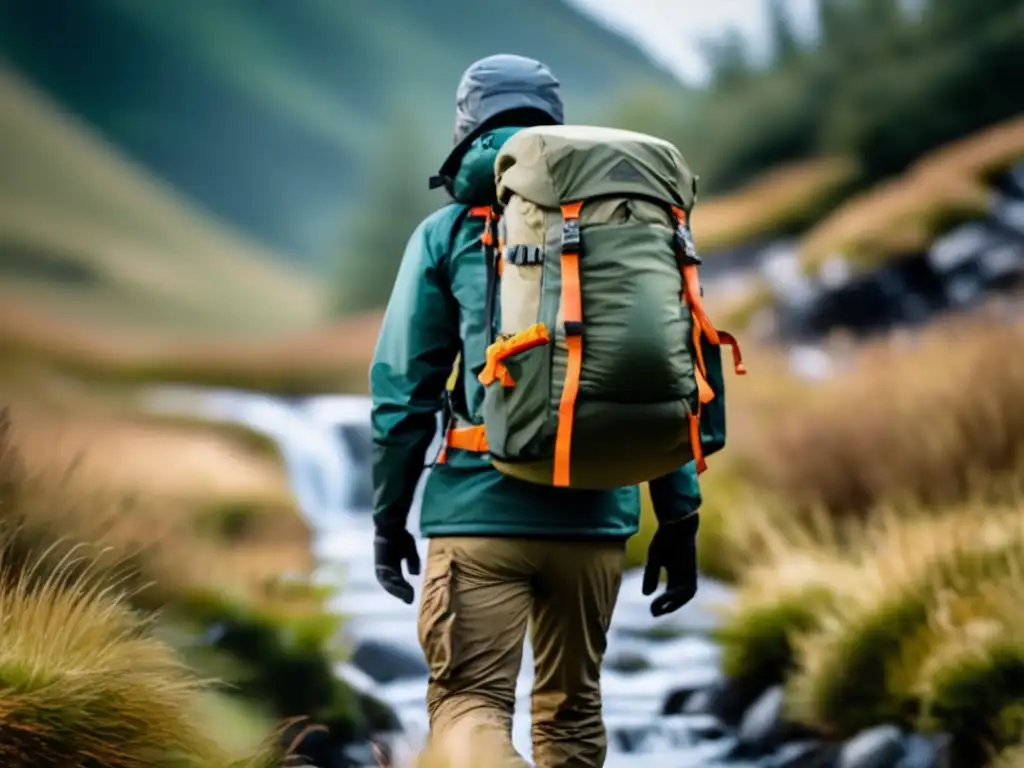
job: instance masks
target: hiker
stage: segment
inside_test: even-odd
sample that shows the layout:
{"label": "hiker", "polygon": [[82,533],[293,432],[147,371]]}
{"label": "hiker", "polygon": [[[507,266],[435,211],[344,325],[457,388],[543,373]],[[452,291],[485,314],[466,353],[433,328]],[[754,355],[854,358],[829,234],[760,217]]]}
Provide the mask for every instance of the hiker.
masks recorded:
{"label": "hiker", "polygon": [[[481,382],[493,337],[491,284],[480,239],[492,222],[478,213],[496,203],[495,160],[503,145],[524,128],[564,124],[559,82],[544,64],[518,55],[495,55],[476,62],[464,74],[457,90],[454,147],[430,185],[445,187],[454,201],[419,224],[408,242],[384,317],[371,368],[376,577],[387,592],[411,605],[415,594],[402,569],[419,575],[421,564],[406,520],[441,410],[476,437],[477,445],[451,440],[425,484],[420,515],[421,532],[429,541],[418,620],[418,634],[429,668],[428,706],[432,741],[482,725],[502,735],[483,765],[527,766],[512,747],[510,733],[516,685],[528,625],[535,659],[532,716],[533,758],[538,766],[602,766],[607,752],[599,680],[606,638],[624,570],[626,540],[638,531],[641,492],[636,484],[606,489],[561,487],[519,479],[496,469],[480,437],[485,389]],[[655,617],[678,610],[693,598],[697,589],[696,538],[701,499],[693,460],[652,480],[649,485],[658,527],[648,552],[642,590],[653,595],[664,570],[668,584],[650,606]],[[446,382],[459,358],[455,387],[446,395]]]}

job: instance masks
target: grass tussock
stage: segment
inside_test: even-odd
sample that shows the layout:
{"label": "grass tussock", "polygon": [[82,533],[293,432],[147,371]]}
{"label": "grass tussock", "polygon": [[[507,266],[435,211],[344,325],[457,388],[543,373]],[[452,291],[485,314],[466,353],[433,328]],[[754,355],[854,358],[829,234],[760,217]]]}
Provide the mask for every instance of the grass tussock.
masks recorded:
{"label": "grass tussock", "polygon": [[808,266],[813,266],[835,253],[841,253],[864,266],[877,264],[892,256],[927,247],[937,236],[959,221],[984,215],[992,198],[985,184],[989,177],[1024,157],[1024,117],[1017,117],[942,148],[922,158],[904,175],[879,185],[847,201],[809,231],[803,238],[801,252]]}
{"label": "grass tussock", "polygon": [[794,641],[801,661],[799,673],[790,681],[791,702],[795,716],[836,733],[849,734],[879,722],[906,720],[918,702],[915,692],[920,673],[920,658],[913,654],[917,638],[928,628],[929,620],[951,593],[961,600],[977,600],[981,586],[1015,578],[1024,565],[1024,519],[1012,510],[999,514],[992,510],[984,521],[977,520],[977,508],[970,508],[931,525],[912,525],[909,530],[897,523],[890,524],[875,544],[864,544],[864,552],[877,551],[875,556],[865,558],[837,611],[822,612],[820,630],[808,633]]}
{"label": "grass tussock", "polygon": [[73,765],[82,768],[268,768],[281,762],[270,750],[242,759],[223,751],[200,719],[200,697],[206,686],[191,673],[172,648],[152,635],[147,625],[103,576],[69,566],[75,561],[68,559],[43,579],[33,569],[0,564],[0,718],[0,763],[11,768],[47,765]]}
{"label": "grass tussock", "polygon": [[1024,582],[1024,508],[1018,502],[1001,507],[970,504],[937,515],[933,510],[893,513],[837,533],[831,550],[818,544],[795,540],[784,558],[745,572],[738,601],[729,611],[719,635],[724,645],[723,661],[728,674],[769,685],[785,679],[790,718],[838,738],[884,722],[952,735],[955,765],[965,768],[987,766],[992,752],[1020,743],[1024,735],[1024,629],[1020,611]]}

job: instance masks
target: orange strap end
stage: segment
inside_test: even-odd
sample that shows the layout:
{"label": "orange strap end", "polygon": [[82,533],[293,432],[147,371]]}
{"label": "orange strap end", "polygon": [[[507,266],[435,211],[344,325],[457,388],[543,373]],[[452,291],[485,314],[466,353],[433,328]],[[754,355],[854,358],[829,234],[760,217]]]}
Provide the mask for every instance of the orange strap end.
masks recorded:
{"label": "orange strap end", "polygon": [[699,424],[700,415],[699,414],[690,414],[688,418],[690,439],[694,462],[698,474],[702,474],[707,468],[707,466],[700,437]]}
{"label": "orange strap end", "polygon": [[715,394],[706,379],[704,375],[699,368],[695,371],[697,380],[699,403],[704,404],[711,402],[714,398]]}
{"label": "orange strap end", "polygon": [[742,355],[738,341],[731,333],[720,331],[717,333],[722,343],[731,347],[735,373],[738,375],[746,375],[747,371],[742,359]]}

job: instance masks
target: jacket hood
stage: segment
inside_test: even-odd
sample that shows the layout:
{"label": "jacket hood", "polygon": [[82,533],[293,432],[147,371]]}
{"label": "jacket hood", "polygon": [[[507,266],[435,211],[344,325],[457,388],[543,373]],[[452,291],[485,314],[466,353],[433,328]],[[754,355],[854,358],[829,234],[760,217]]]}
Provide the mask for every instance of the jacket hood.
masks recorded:
{"label": "jacket hood", "polygon": [[503,127],[488,131],[479,136],[471,143],[460,161],[458,168],[452,179],[449,191],[457,202],[469,205],[490,205],[496,202],[496,193],[494,177],[494,169],[496,158],[505,142],[523,128],[517,127]]}

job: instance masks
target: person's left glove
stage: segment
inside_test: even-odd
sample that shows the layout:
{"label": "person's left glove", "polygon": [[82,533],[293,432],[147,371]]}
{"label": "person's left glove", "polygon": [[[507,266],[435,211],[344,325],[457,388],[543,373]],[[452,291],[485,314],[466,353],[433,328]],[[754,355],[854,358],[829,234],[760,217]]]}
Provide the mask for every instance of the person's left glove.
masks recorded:
{"label": "person's left glove", "polygon": [[697,575],[696,536],[699,524],[699,516],[696,512],[681,520],[667,523],[660,523],[648,549],[648,555],[642,583],[642,591],[645,596],[653,594],[658,586],[662,569],[666,570],[667,580],[665,592],[652,601],[651,614],[656,617],[673,612],[684,606],[695,596],[697,589]]}
{"label": "person's left glove", "polygon": [[375,575],[381,586],[390,594],[408,604],[412,604],[414,597],[414,588],[403,576],[402,562],[406,562],[410,575],[419,575],[421,566],[415,539],[403,526],[399,528],[379,528],[375,530],[374,545]]}

